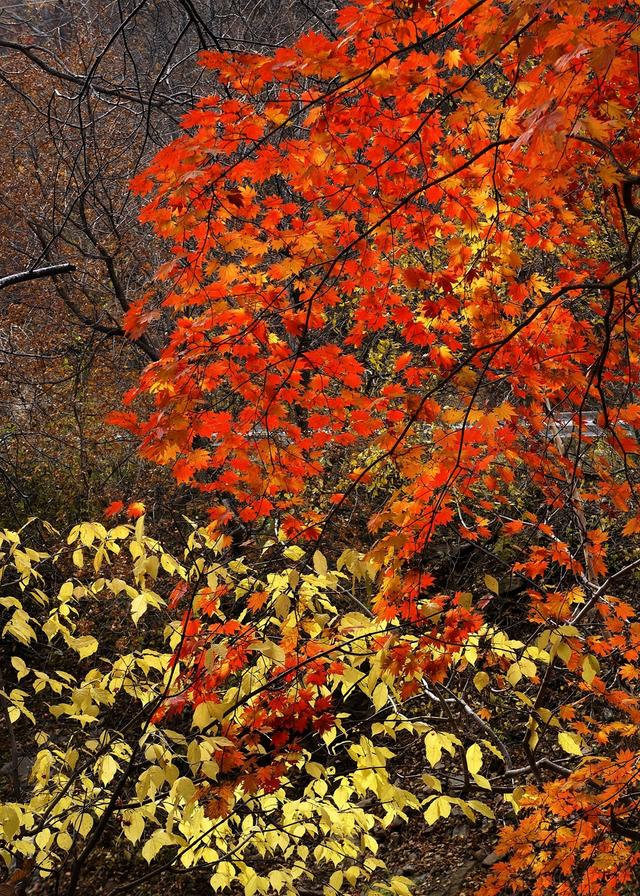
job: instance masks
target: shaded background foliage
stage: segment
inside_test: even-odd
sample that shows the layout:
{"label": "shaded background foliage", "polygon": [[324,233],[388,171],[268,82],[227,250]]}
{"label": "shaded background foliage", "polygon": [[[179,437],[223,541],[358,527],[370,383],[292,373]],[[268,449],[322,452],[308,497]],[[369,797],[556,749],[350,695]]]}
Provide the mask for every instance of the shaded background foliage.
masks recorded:
{"label": "shaded background foliage", "polygon": [[160,514],[168,486],[166,476],[143,468],[128,437],[104,425],[105,418],[166,337],[166,325],[161,319],[149,335],[132,342],[124,337],[122,318],[132,302],[150,287],[153,273],[165,256],[149,231],[136,226],[139,204],[129,191],[129,179],[178,133],[180,116],[203,96],[223,89],[196,64],[198,51],[209,47],[228,50],[269,49],[291,42],[308,27],[330,30],[335,0],[270,0],[206,2],[187,0],[123,2],[45,0],[4,4],[0,14],[0,101],[4,121],[0,160],[0,276],[50,263],[72,262],[75,272],[0,291],[0,479],[4,496],[3,519],[13,524],[32,512],[62,523],[100,510],[112,496],[130,492],[147,497]]}

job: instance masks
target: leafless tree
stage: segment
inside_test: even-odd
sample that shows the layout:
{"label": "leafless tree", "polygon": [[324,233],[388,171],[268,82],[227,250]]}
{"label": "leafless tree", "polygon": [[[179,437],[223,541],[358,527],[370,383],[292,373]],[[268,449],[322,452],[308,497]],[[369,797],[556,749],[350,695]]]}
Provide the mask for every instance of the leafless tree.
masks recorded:
{"label": "leafless tree", "polygon": [[132,342],[125,338],[121,320],[133,301],[154,286],[153,277],[163,251],[137,223],[138,203],[129,188],[130,178],[179,131],[181,115],[204,95],[223,90],[197,63],[198,50],[212,48],[233,52],[259,51],[286,44],[307,28],[331,32],[336,0],[13,0],[0,10],[0,103],[6,123],[0,147],[0,277],[64,264],[74,267],[62,276],[6,282],[0,301],[0,363],[5,387],[0,395],[0,476],[16,514],[33,511],[58,515],[90,511],[118,488],[134,488],[139,466],[130,460],[133,447],[103,426],[103,417],[135,379],[141,367],[156,359],[165,335],[162,318],[148,337]]}

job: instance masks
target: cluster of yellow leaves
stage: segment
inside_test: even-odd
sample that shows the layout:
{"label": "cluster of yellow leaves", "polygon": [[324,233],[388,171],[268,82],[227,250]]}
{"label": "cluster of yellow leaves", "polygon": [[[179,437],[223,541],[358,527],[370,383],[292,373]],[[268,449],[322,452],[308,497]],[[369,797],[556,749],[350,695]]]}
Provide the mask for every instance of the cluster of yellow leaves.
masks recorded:
{"label": "cluster of yellow leaves", "polygon": [[[419,811],[429,825],[459,812],[471,820],[493,816],[496,780],[512,810],[535,805],[513,770],[510,748],[494,715],[496,708],[524,716],[530,754],[545,750],[580,769],[583,756],[593,751],[590,729],[573,711],[548,709],[540,699],[540,680],[560,662],[582,690],[603,691],[597,641],[584,651],[585,634],[576,624],[551,623],[526,644],[487,624],[466,634],[447,662],[462,686],[451,691],[438,677],[429,678],[417,658],[435,671],[444,648],[436,636],[393,619],[381,620],[368,608],[382,584],[378,564],[353,549],[345,550],[334,569],[318,549],[311,556],[298,547],[268,541],[262,554],[275,557],[257,574],[243,558],[224,559],[225,540],[215,529],[192,526],[183,550],[175,557],[146,533],[144,518],[108,529],[98,523],[80,523],[54,549],[33,549],[31,532],[0,532],[4,642],[15,687],[3,685],[0,695],[12,725],[27,725],[33,761],[29,779],[0,810],[0,856],[6,865],[46,877],[83,850],[95,848],[105,830],[127,839],[144,860],[210,867],[214,891],[240,885],[246,894],[297,891],[314,867],[322,875],[327,896],[345,887],[407,894],[408,881],[387,876],[374,832]],[[420,780],[421,795],[402,787],[394,774],[392,744],[423,742],[426,768]],[[405,690],[412,680],[424,701],[464,713],[470,724],[460,729],[445,712],[441,725],[424,721],[411,710],[415,689]],[[423,604],[428,624],[444,625],[450,614],[435,599]],[[357,691],[370,708],[365,721],[349,719],[349,700]],[[118,651],[104,619],[116,613],[118,642],[131,650]],[[458,603],[469,608],[475,597],[464,593]]]}
{"label": "cluster of yellow leaves", "polygon": [[[317,761],[308,748],[291,755],[275,786],[250,790],[246,784],[234,784],[224,766],[225,751],[234,746],[226,717],[240,718],[245,697],[285,661],[282,643],[299,626],[318,637],[336,611],[332,602],[343,582],[370,581],[375,574],[358,552],[345,551],[338,570],[329,570],[326,558],[317,551],[307,573],[291,566],[270,574],[261,583],[269,608],[261,635],[257,626],[251,654],[257,658],[193,708],[191,731],[157,714],[158,708],[174,701],[185,683],[177,684],[189,661],[175,662],[188,625],[166,616],[164,652],[144,644],[125,654],[80,631],[104,617],[120,608],[119,625],[130,619],[131,631],[117,633],[134,642],[145,613],[155,613],[154,626],[165,613],[166,602],[192,591],[192,613],[224,585],[246,601],[257,585],[242,559],[223,564],[216,534],[194,528],[179,560],[145,533],[143,517],[136,522],[107,529],[99,523],[82,523],[71,530],[66,543],[48,551],[29,548],[29,532],[0,532],[4,625],[2,632],[18,686],[1,691],[12,723],[27,722],[34,761],[22,793],[0,807],[0,856],[8,868],[28,864],[41,877],[51,874],[109,824],[139,850],[148,863],[171,848],[174,860],[186,868],[202,864],[212,867],[211,887],[222,891],[236,881],[246,893],[293,892],[306,877],[305,865],[329,866],[327,894],[346,886],[386,886],[399,895],[408,893],[405,879],[385,877],[372,830],[377,820],[383,827],[421,808],[421,800],[396,784],[387,766],[394,755],[379,739],[424,734],[425,728],[396,712],[394,676],[382,668],[383,653],[350,649],[351,644],[369,645],[381,632],[380,624],[366,613],[344,613],[333,633],[344,645],[334,647],[342,666],[323,691],[337,690],[346,695],[355,687],[371,700],[373,722],[369,736],[362,733],[351,743],[347,718],[340,718],[322,735],[324,762]],[[447,816],[447,806],[459,805],[469,814],[490,812],[478,800],[428,803],[428,821]],[[213,666],[227,651],[223,640],[208,648]],[[304,560],[299,548],[285,548],[282,559],[290,564]],[[348,770],[337,775],[328,760],[348,756]],[[459,741],[452,735],[438,734],[439,742],[451,753]],[[211,812],[212,794],[217,787],[225,800],[220,811]],[[469,767],[478,781],[481,758],[468,754]],[[426,750],[432,766],[439,762],[429,735]],[[256,854],[273,866],[266,872],[253,866]],[[113,727],[113,711],[117,705],[119,718],[132,720]],[[52,588],[62,571],[72,569],[73,574]],[[252,614],[248,606],[238,614],[240,620]],[[434,790],[443,790],[438,779],[431,778]]]}

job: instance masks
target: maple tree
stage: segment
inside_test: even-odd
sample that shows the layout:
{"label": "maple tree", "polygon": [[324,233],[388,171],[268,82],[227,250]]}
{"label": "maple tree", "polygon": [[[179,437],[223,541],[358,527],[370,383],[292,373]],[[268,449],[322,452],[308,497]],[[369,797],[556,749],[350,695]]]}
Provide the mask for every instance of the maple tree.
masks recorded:
{"label": "maple tree", "polygon": [[[621,893],[638,882],[638,809],[640,624],[634,599],[638,554],[638,339],[637,170],[640,6],[577,0],[556,3],[371,2],[360,0],[338,11],[333,33],[312,33],[268,55],[206,51],[200,59],[222,87],[183,117],[183,131],[133,183],[146,200],[142,216],[172,248],[152,288],[126,311],[125,328],[137,340],[162,313],[173,315],[167,343],[110,420],[139,437],[142,455],[210,497],[211,525],[193,532],[186,550],[192,564],[166,597],[172,658],[148,719],[149,738],[175,737],[191,769],[177,789],[169,774],[143,770],[162,797],[143,856],[177,845],[191,861],[214,865],[214,889],[238,879],[248,893],[295,889],[300,861],[336,864],[325,893],[363,885],[403,893],[407,881],[381,879],[369,830],[420,809],[430,825],[453,812],[493,817],[500,792],[510,812],[484,892]],[[422,739],[428,768],[420,798],[393,783],[389,739]],[[217,821],[227,840],[245,833],[280,862],[274,877],[220,845],[204,818]],[[131,762],[108,797],[93,798],[91,826],[104,827],[137,768]],[[480,574],[443,576],[442,543],[476,555]],[[297,846],[264,826],[274,810],[293,825]],[[80,526],[70,537],[90,548],[118,536]],[[159,573],[148,547],[132,550],[137,576]],[[52,827],[36,863],[47,873],[47,852],[70,844]],[[349,527],[355,513],[367,516],[363,547]],[[138,581],[132,607],[135,619],[151,599]],[[356,691],[368,701],[364,721],[348,710]],[[240,521],[246,542],[240,549],[225,526]],[[501,613],[516,582],[515,622]],[[13,816],[3,826],[12,849],[19,829]],[[25,835],[16,850],[31,858],[35,849]],[[90,853],[95,837],[76,826]],[[364,813],[357,801],[372,797],[375,808]],[[143,545],[143,523],[137,523],[134,544]],[[156,747],[145,758],[163,769]]]}
{"label": "maple tree", "polygon": [[[616,734],[634,739],[637,710],[629,682],[636,676],[635,611],[612,592],[628,585],[638,560],[615,547],[620,537],[634,538],[639,526],[636,499],[638,339],[635,183],[639,30],[637,6],[586,2],[497,4],[479,3],[355,3],[338,12],[336,36],[311,34],[269,56],[204,53],[200,59],[232,93],[203,100],[183,118],[184,134],[160,153],[134,186],[148,198],[143,215],[172,246],[172,259],[157,273],[175,324],[166,348],[126,400],[152,396],[153,411],[114,417],[140,437],[144,456],[172,467],[176,478],[210,493],[215,524],[229,517],[229,495],[243,522],[266,520],[281,538],[321,543],[343,509],[386,476],[392,481],[368,525],[376,540],[367,557],[377,571],[371,611],[395,633],[385,648],[387,670],[404,700],[463,671],[465,638],[492,631],[459,594],[439,594],[430,563],[430,548],[439,532],[478,544],[527,587],[527,638],[521,659],[507,669],[507,682],[520,694],[522,677],[535,681],[532,696],[521,696],[527,717],[523,751],[540,788],[544,785],[537,760],[560,718],[569,725],[558,743],[569,755],[590,751]],[[602,808],[602,793],[628,775],[636,754],[619,761],[615,754],[596,772],[577,771],[561,789],[575,800],[559,815],[566,854],[549,838],[550,866],[572,873],[577,832],[589,814],[580,780],[597,789],[600,810],[582,855],[604,836],[611,849],[609,862],[587,861],[582,886],[617,887],[631,872],[633,847],[617,846],[630,803],[610,798],[610,819]],[[596,732],[586,691],[615,705],[623,718]],[[147,296],[127,316],[128,331],[138,336],[159,311]],[[559,663],[579,678],[571,701],[561,702],[551,686]],[[530,856],[535,845],[514,835],[503,844]],[[525,799],[548,810],[560,799],[541,792]],[[484,646],[473,662],[495,668],[495,651]],[[496,888],[509,880],[513,863],[493,874]],[[556,886],[551,872],[538,877],[538,890]],[[618,681],[617,650],[630,661]],[[540,679],[534,659],[548,660],[548,671]]]}

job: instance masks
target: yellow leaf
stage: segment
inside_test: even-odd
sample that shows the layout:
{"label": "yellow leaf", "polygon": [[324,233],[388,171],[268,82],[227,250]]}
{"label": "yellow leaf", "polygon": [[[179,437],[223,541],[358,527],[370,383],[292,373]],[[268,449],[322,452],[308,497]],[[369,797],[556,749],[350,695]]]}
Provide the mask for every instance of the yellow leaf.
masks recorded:
{"label": "yellow leaf", "polygon": [[7,841],[11,841],[20,828],[20,817],[15,809],[7,804],[0,807],[0,827],[3,832],[3,838]]}
{"label": "yellow leaf", "polygon": [[236,877],[236,870],[232,863],[225,861],[220,861],[216,868],[216,872],[210,879],[210,884],[213,890],[216,891],[227,887],[232,880]]}
{"label": "yellow leaf", "polygon": [[397,896],[411,896],[412,892],[410,888],[412,881],[408,878],[400,876],[393,876],[390,881],[389,884],[393,893]]}
{"label": "yellow leaf", "polygon": [[497,580],[494,576],[488,574],[484,576],[484,582],[489,591],[499,596],[499,584]]}
{"label": "yellow leaf", "polygon": [[445,63],[448,68],[453,69],[460,67],[461,63],[461,51],[458,49],[450,49],[445,51],[444,56]]}
{"label": "yellow leaf", "polygon": [[211,720],[211,716],[207,702],[206,701],[200,703],[195,709],[193,715],[192,725],[200,729],[204,729],[208,725]]}
{"label": "yellow leaf", "polygon": [[137,624],[141,617],[146,611],[148,606],[148,602],[144,592],[136,595],[132,601],[131,608],[131,614],[133,622]]}
{"label": "yellow leaf", "polygon": [[600,664],[597,658],[592,655],[587,655],[583,661],[582,677],[589,686],[600,671]]}
{"label": "yellow leaf", "polygon": [[172,840],[165,830],[156,830],[144,845],[141,851],[142,857],[149,863],[153,860],[162,847],[171,844]]}
{"label": "yellow leaf", "polygon": [[255,648],[263,655],[272,660],[277,665],[283,664],[285,660],[285,652],[280,646],[269,640],[255,645]]}
{"label": "yellow leaf", "polygon": [[424,814],[424,817],[427,824],[431,825],[441,818],[448,818],[451,812],[451,803],[446,797],[442,796],[432,800]]}
{"label": "yellow leaf", "polygon": [[283,554],[286,558],[291,560],[295,562],[299,561],[304,555],[305,552],[300,547],[295,545],[292,545],[284,549]]}
{"label": "yellow leaf", "polygon": [[488,790],[492,789],[489,781],[484,775],[476,774],[472,776],[476,784],[480,787],[484,789],[488,789]]}
{"label": "yellow leaf", "polygon": [[473,799],[468,801],[468,804],[472,809],[485,817],[492,819],[496,817],[493,811],[490,807],[478,800]]}
{"label": "yellow leaf", "polygon": [[356,865],[354,865],[345,870],[345,877],[350,885],[350,886],[354,887],[361,873],[361,869]]}
{"label": "yellow leaf", "polygon": [[433,767],[440,761],[442,753],[442,744],[438,733],[434,731],[431,731],[426,734],[425,740],[426,756],[431,766]]}
{"label": "yellow leaf", "polygon": [[130,842],[135,843],[140,839],[144,831],[145,821],[141,812],[130,810],[124,812],[122,824],[125,836]]}
{"label": "yellow leaf", "polygon": [[[597,169],[601,180],[605,185],[610,187],[621,185],[624,179],[623,173],[612,165],[602,164]],[[630,534],[626,530],[626,525],[623,530],[623,535]]]}
{"label": "yellow leaf", "polygon": [[44,829],[37,834],[35,838],[36,845],[42,850],[46,850],[53,839],[53,835],[49,829]]}
{"label": "yellow leaf", "polygon": [[523,675],[529,678],[534,678],[537,674],[537,669],[534,663],[529,659],[525,657],[520,659],[518,665],[520,670]]}
{"label": "yellow leaf", "polygon": [[473,743],[466,751],[466,760],[468,769],[471,775],[476,775],[482,766],[482,751],[480,747],[477,743]]}
{"label": "yellow leaf", "polygon": [[323,554],[318,550],[316,550],[313,556],[313,564],[315,572],[321,576],[327,575],[328,567],[327,561]]}
{"label": "yellow leaf", "polygon": [[67,831],[60,831],[57,835],[56,842],[59,847],[66,852],[72,847],[74,841]]}
{"label": "yellow leaf", "polygon": [[432,775],[426,773],[422,775],[422,780],[426,783],[428,787],[438,792],[442,792],[442,787],[441,783],[437,778]]}
{"label": "yellow leaf", "polygon": [[259,879],[257,873],[252,869],[247,869],[246,874],[246,880],[244,887],[245,896],[254,896],[258,889]]}
{"label": "yellow leaf", "polygon": [[372,696],[372,700],[375,710],[378,711],[387,703],[388,697],[388,688],[383,682],[379,682],[374,689]]}
{"label": "yellow leaf", "polygon": [[69,601],[73,596],[74,585],[72,581],[66,581],[61,587],[58,594],[58,600],[62,603]]}
{"label": "yellow leaf", "polygon": [[74,825],[81,837],[86,837],[93,827],[93,817],[87,812],[82,812],[75,819]]}
{"label": "yellow leaf", "polygon": [[11,658],[11,663],[14,668],[17,672],[17,678],[19,682],[23,678],[29,674],[29,670],[24,661],[19,657],[15,656]]}
{"label": "yellow leaf", "polygon": [[580,740],[577,735],[566,732],[562,732],[558,734],[558,742],[560,747],[568,754],[582,756],[582,751],[579,744]]}
{"label": "yellow leaf", "polygon": [[114,777],[118,771],[119,767],[114,758],[110,755],[106,755],[100,762],[100,770],[99,775],[100,779],[104,784],[108,784]]}
{"label": "yellow leaf", "polygon": [[71,646],[78,653],[80,660],[91,655],[97,651],[98,647],[98,642],[95,637],[88,635],[73,638]]}
{"label": "yellow leaf", "polygon": [[519,664],[516,662],[511,665],[508,670],[506,677],[508,681],[512,686],[516,686],[521,679],[522,675]]}

